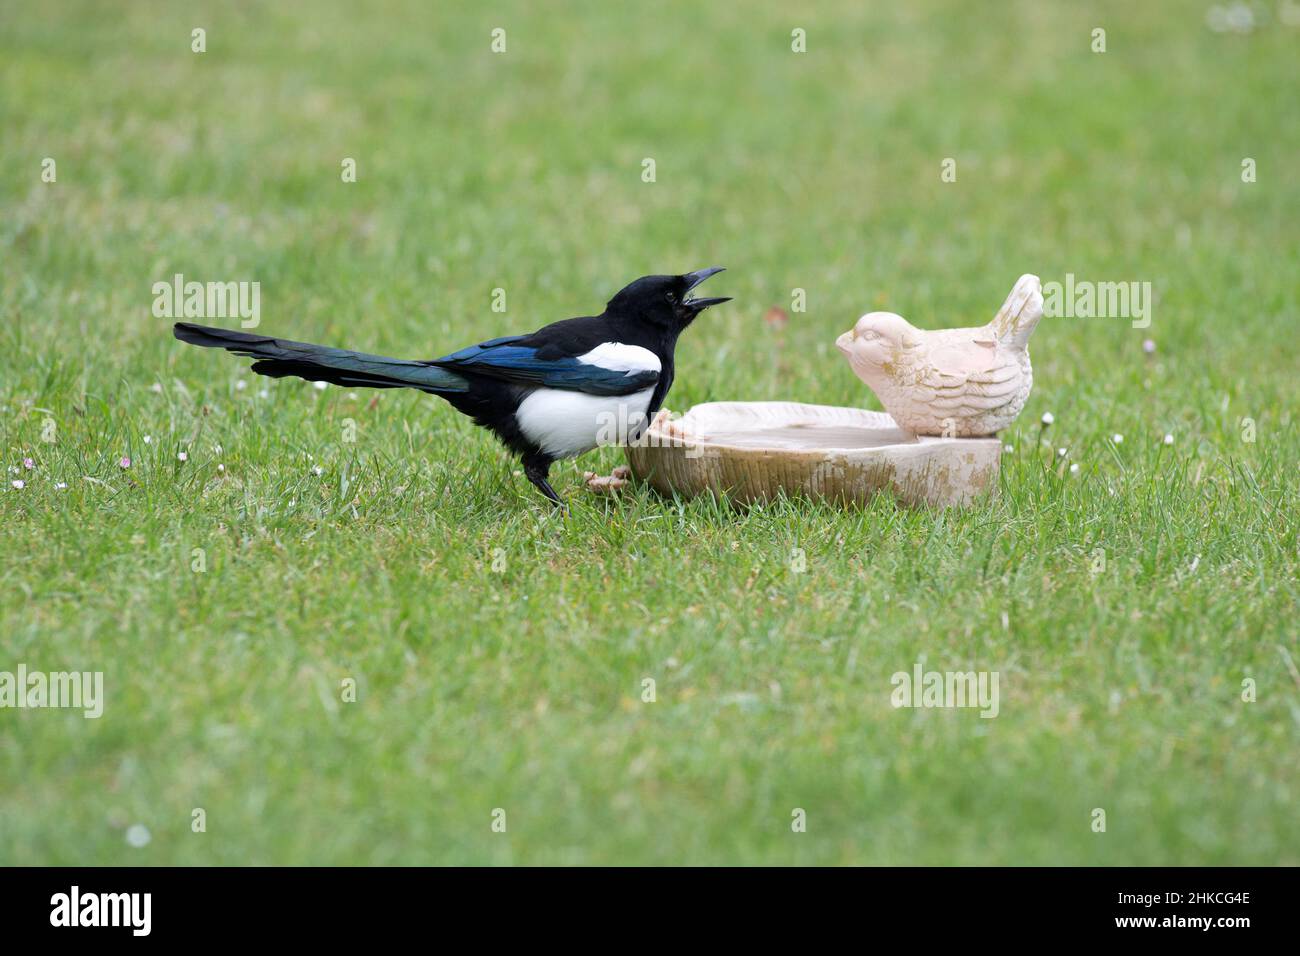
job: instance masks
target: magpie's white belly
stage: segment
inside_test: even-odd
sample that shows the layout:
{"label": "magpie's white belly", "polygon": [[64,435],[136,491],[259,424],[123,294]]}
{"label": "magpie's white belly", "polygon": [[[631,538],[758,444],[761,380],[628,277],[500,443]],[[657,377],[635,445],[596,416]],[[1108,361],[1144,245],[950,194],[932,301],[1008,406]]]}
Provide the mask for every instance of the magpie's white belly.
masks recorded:
{"label": "magpie's white belly", "polygon": [[601,445],[620,445],[637,436],[646,427],[649,402],[654,391],[651,387],[623,396],[598,396],[576,391],[541,387],[529,394],[517,408],[516,417],[521,432],[547,454],[556,458],[574,457]]}

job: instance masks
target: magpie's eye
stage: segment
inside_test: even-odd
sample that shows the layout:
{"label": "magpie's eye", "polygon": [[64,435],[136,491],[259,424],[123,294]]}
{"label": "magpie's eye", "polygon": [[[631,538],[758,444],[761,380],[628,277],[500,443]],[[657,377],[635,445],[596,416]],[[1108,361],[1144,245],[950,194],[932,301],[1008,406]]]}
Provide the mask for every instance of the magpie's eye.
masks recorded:
{"label": "magpie's eye", "polygon": [[675,295],[672,291],[666,292],[666,297],[667,301],[671,304],[676,304],[677,300]]}

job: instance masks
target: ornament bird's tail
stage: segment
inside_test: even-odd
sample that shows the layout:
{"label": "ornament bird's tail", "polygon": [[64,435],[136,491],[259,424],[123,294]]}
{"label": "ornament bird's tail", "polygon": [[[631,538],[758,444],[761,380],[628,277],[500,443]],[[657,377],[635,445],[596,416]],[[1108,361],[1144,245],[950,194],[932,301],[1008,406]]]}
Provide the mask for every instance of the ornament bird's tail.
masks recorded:
{"label": "ornament bird's tail", "polygon": [[1043,314],[1043,297],[1039,277],[1031,274],[1021,276],[989,325],[999,340],[1006,344],[1024,348]]}

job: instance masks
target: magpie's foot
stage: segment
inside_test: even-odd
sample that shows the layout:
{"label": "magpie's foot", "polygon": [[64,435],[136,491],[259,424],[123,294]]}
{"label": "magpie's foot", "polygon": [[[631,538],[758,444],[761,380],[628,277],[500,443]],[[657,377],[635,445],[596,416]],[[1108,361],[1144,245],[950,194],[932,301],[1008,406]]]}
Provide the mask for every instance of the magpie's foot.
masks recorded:
{"label": "magpie's foot", "polygon": [[602,476],[594,472],[584,472],[583,476],[589,490],[597,493],[608,494],[619,490],[627,485],[631,475],[631,469],[625,465],[614,468],[610,476]]}
{"label": "magpie's foot", "polygon": [[561,497],[557,494],[548,481],[548,477],[550,462],[524,462],[524,474],[544,495],[567,514],[568,510],[567,506]]}

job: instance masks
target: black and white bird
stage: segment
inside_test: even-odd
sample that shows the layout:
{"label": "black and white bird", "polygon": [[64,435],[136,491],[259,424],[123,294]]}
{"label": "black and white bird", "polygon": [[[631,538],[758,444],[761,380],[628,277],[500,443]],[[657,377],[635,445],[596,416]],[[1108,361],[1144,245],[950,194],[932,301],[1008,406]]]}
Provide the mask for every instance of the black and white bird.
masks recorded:
{"label": "black and white bird", "polygon": [[689,293],[707,278],[723,270],[715,267],[681,275],[657,275],[638,278],[611,298],[601,314],[557,321],[532,333],[492,339],[433,360],[397,359],[183,322],[174,324],[175,337],[196,346],[220,348],[254,359],[253,372],[272,377],[292,376],[350,387],[412,388],[438,395],[494,433],[521,458],[527,478],[558,506],[564,504],[547,479],[553,461],[577,456],[605,442],[635,440],[662,405],[674,379],[674,352],[679,335],[704,309],[730,298],[693,298]]}

